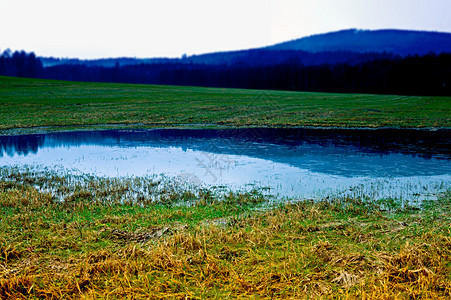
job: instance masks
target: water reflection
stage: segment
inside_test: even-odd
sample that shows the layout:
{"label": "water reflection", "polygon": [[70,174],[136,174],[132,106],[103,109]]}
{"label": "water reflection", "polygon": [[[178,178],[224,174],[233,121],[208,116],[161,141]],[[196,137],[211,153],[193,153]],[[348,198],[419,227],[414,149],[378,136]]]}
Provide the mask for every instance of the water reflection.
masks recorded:
{"label": "water reflection", "polygon": [[270,187],[281,194],[309,196],[315,192],[333,189],[345,189],[350,186],[378,182],[391,178],[390,184],[397,181],[410,186],[428,183],[450,182],[451,172],[451,148],[450,131],[445,130],[432,132],[413,130],[355,130],[283,129],[253,128],[252,129],[198,130],[161,129],[157,130],[121,130],[74,132],[0,137],[0,166],[25,165],[58,166],[104,176],[141,176],[155,173],[190,178],[206,184],[218,184],[241,186],[252,183]]}
{"label": "water reflection", "polygon": [[22,155],[26,156],[30,153],[36,154],[39,148],[43,146],[45,139],[45,135],[30,135],[26,136],[14,136],[0,137],[0,157],[3,157],[5,154],[11,157],[15,155]]}

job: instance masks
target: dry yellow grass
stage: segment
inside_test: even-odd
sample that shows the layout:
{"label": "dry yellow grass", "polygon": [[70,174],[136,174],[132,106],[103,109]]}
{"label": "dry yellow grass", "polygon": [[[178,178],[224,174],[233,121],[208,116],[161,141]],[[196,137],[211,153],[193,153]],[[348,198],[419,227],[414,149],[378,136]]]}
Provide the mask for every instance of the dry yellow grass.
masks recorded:
{"label": "dry yellow grass", "polygon": [[[382,211],[376,204],[368,204],[355,199],[289,204],[262,210],[249,210],[219,219],[209,215],[198,221],[193,221],[193,215],[208,207],[218,210],[225,209],[222,203],[203,203],[192,207],[192,214],[185,214],[182,207],[172,207],[153,215],[159,208],[151,205],[145,211],[126,204],[118,207],[124,214],[100,204],[70,207],[29,186],[2,182],[0,186],[1,231],[0,236],[0,297],[8,299],[189,299],[221,298],[262,299],[356,298],[363,299],[449,299],[451,295],[451,248],[450,217],[448,208],[451,198],[449,194],[442,196],[439,202],[423,210]],[[242,196],[232,204],[238,206],[247,196]],[[182,216],[175,221],[170,216]]]}

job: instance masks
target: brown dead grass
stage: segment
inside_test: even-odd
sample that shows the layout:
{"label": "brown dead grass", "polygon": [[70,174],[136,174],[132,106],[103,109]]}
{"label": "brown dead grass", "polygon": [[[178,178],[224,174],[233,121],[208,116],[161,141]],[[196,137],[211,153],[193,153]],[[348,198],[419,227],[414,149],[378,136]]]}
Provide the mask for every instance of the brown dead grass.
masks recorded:
{"label": "brown dead grass", "polygon": [[[188,226],[176,222],[132,230],[116,226],[125,223],[142,222],[145,215],[136,220],[132,214],[102,216],[98,222],[78,220],[67,224],[67,220],[38,218],[67,208],[62,204],[52,203],[49,195],[41,194],[32,188],[4,188],[0,195],[4,230],[0,237],[0,299],[96,299],[100,298],[159,299],[247,298],[260,299],[356,298],[361,299],[449,299],[451,295],[451,249],[450,216],[448,210],[436,210],[432,216],[425,212],[391,214],[362,207],[351,201],[347,208],[328,202],[291,204],[278,208],[206,222]],[[13,239],[14,232],[24,234],[24,240]]]}

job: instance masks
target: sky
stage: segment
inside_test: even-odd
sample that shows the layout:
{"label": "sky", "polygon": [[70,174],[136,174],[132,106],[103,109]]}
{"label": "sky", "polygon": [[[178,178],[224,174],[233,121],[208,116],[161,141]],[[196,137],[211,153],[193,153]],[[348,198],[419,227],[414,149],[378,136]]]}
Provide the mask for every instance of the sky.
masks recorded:
{"label": "sky", "polygon": [[120,0],[0,0],[0,52],[6,49],[32,51],[40,56],[73,57],[88,59],[107,57],[179,57],[184,54],[190,55],[221,51],[245,49],[260,47],[315,34],[351,28],[364,29],[384,29],[388,28],[451,32],[451,0],[226,0]]}

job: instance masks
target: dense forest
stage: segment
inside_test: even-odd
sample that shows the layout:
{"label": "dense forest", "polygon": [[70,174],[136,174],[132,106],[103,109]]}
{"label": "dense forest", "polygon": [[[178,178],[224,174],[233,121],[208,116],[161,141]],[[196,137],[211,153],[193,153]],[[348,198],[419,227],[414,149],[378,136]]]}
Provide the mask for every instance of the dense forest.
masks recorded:
{"label": "dense forest", "polygon": [[36,57],[34,53],[27,53],[23,51],[16,51],[13,53],[9,50],[5,50],[0,56],[0,75],[7,76],[24,77],[35,78],[44,76],[45,72],[42,64],[40,60]]}
{"label": "dense forest", "polygon": [[451,96],[451,54],[433,54],[402,57],[386,54],[355,54],[347,52],[339,53],[308,54],[304,52],[256,51],[253,56],[249,55],[222,63],[211,64],[194,62],[195,59],[177,59],[147,63],[122,65],[117,62],[112,66],[87,65],[82,63],[57,64],[44,67],[40,59],[32,53],[4,51],[0,57],[0,75],[79,81],[130,83],[161,84],[235,88],[330,92],[365,93],[415,95],[434,95]]}

